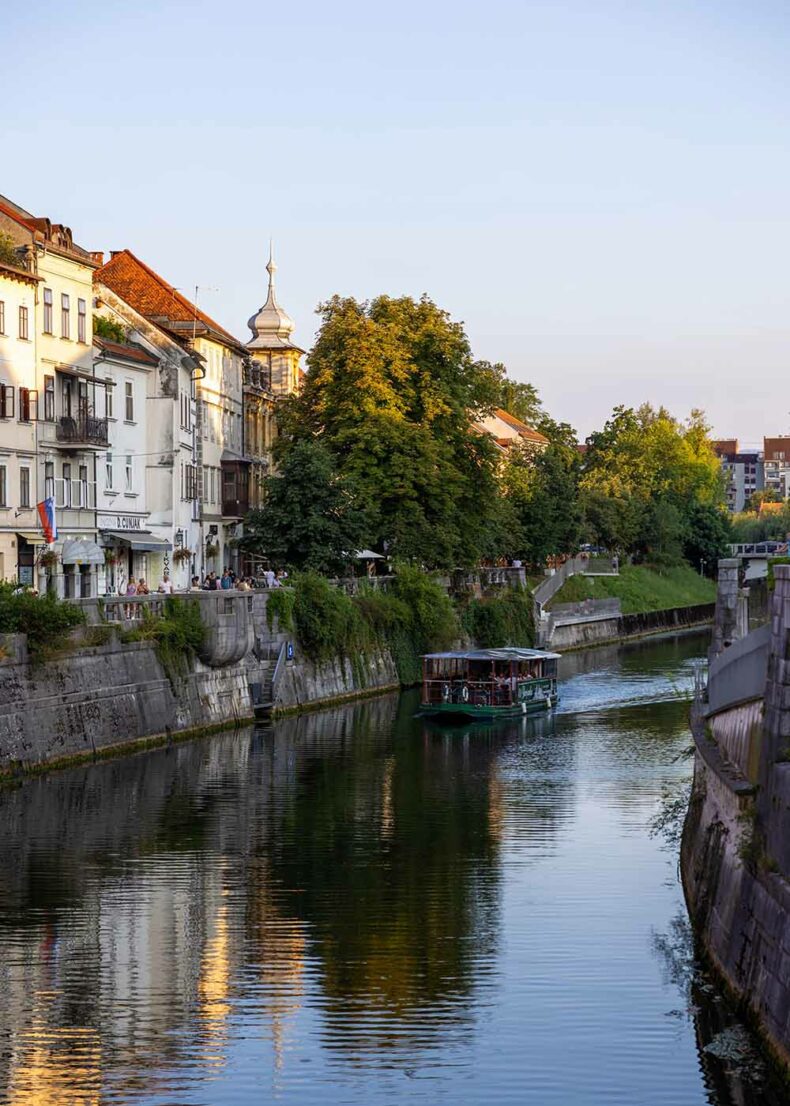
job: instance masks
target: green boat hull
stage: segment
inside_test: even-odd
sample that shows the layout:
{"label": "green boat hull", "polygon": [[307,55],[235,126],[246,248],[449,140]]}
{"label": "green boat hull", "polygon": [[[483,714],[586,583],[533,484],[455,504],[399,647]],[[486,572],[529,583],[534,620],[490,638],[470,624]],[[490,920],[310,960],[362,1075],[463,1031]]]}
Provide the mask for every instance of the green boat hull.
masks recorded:
{"label": "green boat hull", "polygon": [[425,716],[445,719],[449,721],[455,718],[487,721],[519,717],[532,714],[544,713],[556,704],[556,696],[502,706],[478,705],[451,702],[435,704],[422,704],[420,713]]}

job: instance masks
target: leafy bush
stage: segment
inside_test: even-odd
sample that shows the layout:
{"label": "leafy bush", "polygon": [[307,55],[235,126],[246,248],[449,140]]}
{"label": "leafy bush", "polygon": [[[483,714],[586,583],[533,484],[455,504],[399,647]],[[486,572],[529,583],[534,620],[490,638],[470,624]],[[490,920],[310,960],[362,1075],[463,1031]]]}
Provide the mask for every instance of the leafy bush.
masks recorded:
{"label": "leafy bush", "polygon": [[41,658],[61,645],[70,631],[84,622],[83,612],[78,606],[60,601],[50,596],[38,596],[28,593],[14,595],[11,585],[3,584],[0,588],[0,633],[23,633],[27,635],[28,647],[33,658]]}
{"label": "leafy bush", "polygon": [[266,615],[268,628],[271,632],[276,617],[280,629],[287,632],[293,630],[294,592],[290,589],[282,589],[269,590],[267,597]]}
{"label": "leafy bush", "polygon": [[363,585],[361,593],[353,599],[328,583],[323,577],[310,573],[300,574],[295,583],[293,610],[294,627],[305,654],[317,663],[335,658],[348,659],[357,667],[375,648],[387,647],[393,656],[401,683],[412,684],[419,679],[418,657],[421,653],[446,648],[459,636],[459,627],[453,606],[442,588],[426,574],[413,568],[404,568],[397,576],[388,592],[379,592]]}
{"label": "leafy bush", "polygon": [[116,321],[99,315],[94,315],[93,320],[93,330],[94,334],[107,340],[119,343],[126,343],[127,339],[127,333],[123,325]]}
{"label": "leafy bush", "polygon": [[533,600],[529,592],[521,588],[509,590],[500,597],[470,601],[462,612],[462,625],[477,645],[483,648],[492,648],[508,645],[528,647],[534,644]]}
{"label": "leafy bush", "polygon": [[163,614],[159,616],[152,614],[144,607],[142,623],[124,635],[124,641],[139,641],[146,640],[155,642],[157,654],[170,679],[193,660],[203,644],[205,631],[200,612],[200,604],[196,601],[186,601],[169,597],[164,601]]}
{"label": "leafy bush", "polygon": [[362,617],[354,602],[345,593],[329,584],[326,579],[314,573],[303,573],[296,582],[293,610],[293,621],[300,642],[307,656],[316,662],[349,657],[367,644]]}

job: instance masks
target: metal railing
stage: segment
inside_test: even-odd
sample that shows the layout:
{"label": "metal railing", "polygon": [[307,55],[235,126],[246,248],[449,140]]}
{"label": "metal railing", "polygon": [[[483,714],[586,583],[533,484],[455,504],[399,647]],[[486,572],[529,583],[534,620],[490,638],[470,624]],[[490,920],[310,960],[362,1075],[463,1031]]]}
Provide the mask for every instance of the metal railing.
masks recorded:
{"label": "metal railing", "polygon": [[108,446],[108,422],[107,418],[90,415],[80,415],[76,417],[70,416],[61,416],[56,422],[56,438],[58,442],[104,446]]}

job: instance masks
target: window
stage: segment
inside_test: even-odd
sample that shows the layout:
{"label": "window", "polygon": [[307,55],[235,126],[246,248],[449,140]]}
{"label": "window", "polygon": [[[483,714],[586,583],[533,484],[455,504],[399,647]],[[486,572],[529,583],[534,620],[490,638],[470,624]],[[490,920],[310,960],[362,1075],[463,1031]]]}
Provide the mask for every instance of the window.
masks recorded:
{"label": "window", "polygon": [[5,464],[1,464],[0,467],[0,507],[5,507],[8,505],[7,500],[7,468]]}
{"label": "window", "polygon": [[31,422],[31,391],[27,388],[20,387],[19,392],[19,412],[18,419],[22,422]]}
{"label": "window", "polygon": [[125,422],[134,422],[134,405],[133,382],[129,381],[125,381]]}
{"label": "window", "polygon": [[105,489],[109,491],[113,489],[113,454],[109,451],[106,455],[105,472]]}
{"label": "window", "polygon": [[61,337],[67,339],[70,337],[70,299],[69,295],[65,293],[61,295]]}
{"label": "window", "polygon": [[20,508],[29,508],[31,505],[30,490],[30,468],[25,466],[20,466]]}
{"label": "window", "polygon": [[45,288],[43,295],[43,331],[47,334],[52,334],[53,330],[53,294],[51,288]]}
{"label": "window", "polygon": [[126,492],[132,492],[133,488],[133,459],[132,455],[126,455],[125,472],[125,488]]}
{"label": "window", "polygon": [[71,507],[72,498],[71,493],[71,464],[64,462],[62,466],[62,482],[63,486],[62,503],[63,507]]}
{"label": "window", "polygon": [[55,493],[55,485],[54,462],[45,462],[44,468],[45,478],[44,482],[45,490],[45,498],[53,498]]}
{"label": "window", "polygon": [[114,419],[113,408],[113,404],[114,386],[108,384],[105,390],[106,397],[105,404],[106,417],[109,419]]}
{"label": "window", "polygon": [[197,496],[197,468],[190,465],[186,467],[186,498],[193,501]]}
{"label": "window", "polygon": [[78,300],[78,333],[77,337],[79,342],[86,343],[86,301],[80,297]]}
{"label": "window", "polygon": [[55,381],[54,376],[44,376],[44,421],[54,422],[55,417]]}
{"label": "window", "polygon": [[23,340],[28,340],[29,336],[29,315],[28,308],[24,306],[19,306],[19,338]]}
{"label": "window", "polygon": [[90,506],[88,492],[88,466],[82,463],[79,467],[79,488],[80,506],[85,507]]}
{"label": "window", "polygon": [[6,332],[5,327],[5,302],[0,299],[0,335],[5,335]]}
{"label": "window", "polygon": [[66,376],[61,376],[61,415],[64,417],[72,417],[72,388],[71,379]]}
{"label": "window", "polygon": [[0,387],[0,418],[7,419],[13,418],[14,414],[14,386],[3,384]]}
{"label": "window", "polygon": [[191,405],[189,393],[182,391],[181,394],[181,427],[187,430],[191,430]]}

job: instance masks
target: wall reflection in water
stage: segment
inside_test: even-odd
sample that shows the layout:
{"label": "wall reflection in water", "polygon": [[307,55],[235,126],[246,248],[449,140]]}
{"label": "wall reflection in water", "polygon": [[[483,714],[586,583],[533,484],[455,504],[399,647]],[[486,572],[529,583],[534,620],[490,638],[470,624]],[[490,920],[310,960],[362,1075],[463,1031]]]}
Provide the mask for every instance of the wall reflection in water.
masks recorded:
{"label": "wall reflection in water", "polygon": [[4,846],[0,860],[0,960],[5,1001],[0,1006],[0,1082],[14,1102],[96,1102],[111,1097],[175,1093],[192,1068],[217,1075],[226,1067],[234,1019],[252,1019],[271,1044],[274,1066],[285,1063],[289,1030],[309,988],[321,1017],[322,1045],[361,1063],[392,1051],[436,1048],[469,1026],[472,993],[494,959],[498,922],[501,795],[491,766],[501,745],[524,738],[522,729],[445,733],[414,722],[414,699],[393,696],[283,722],[270,730],[244,732],[30,780],[0,796]]}

